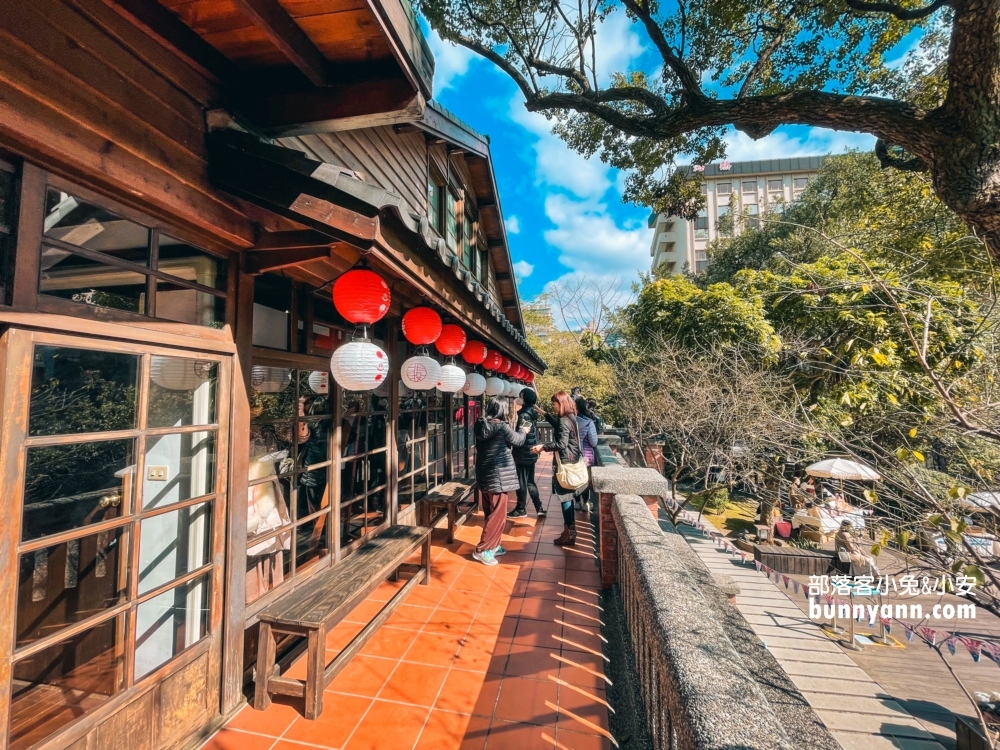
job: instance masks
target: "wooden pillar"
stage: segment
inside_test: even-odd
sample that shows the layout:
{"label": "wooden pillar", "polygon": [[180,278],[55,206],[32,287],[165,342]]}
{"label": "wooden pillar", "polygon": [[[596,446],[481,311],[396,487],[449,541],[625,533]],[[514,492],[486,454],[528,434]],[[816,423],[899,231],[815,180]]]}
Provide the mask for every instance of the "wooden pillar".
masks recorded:
{"label": "wooden pillar", "polygon": [[224,602],[221,709],[223,714],[227,714],[243,702],[243,669],[246,586],[247,519],[250,418],[249,396],[252,359],[253,298],[254,277],[242,272],[242,256],[239,260],[240,270],[236,283],[234,340],[236,347],[232,371],[232,378],[229,444],[231,448],[229,461],[226,566],[225,570],[226,590]]}

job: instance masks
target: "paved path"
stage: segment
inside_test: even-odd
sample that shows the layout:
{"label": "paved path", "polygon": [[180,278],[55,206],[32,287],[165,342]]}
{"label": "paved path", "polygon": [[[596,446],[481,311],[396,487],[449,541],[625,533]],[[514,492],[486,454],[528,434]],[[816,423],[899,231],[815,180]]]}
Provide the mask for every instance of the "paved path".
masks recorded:
{"label": "paved path", "polygon": [[875,681],[852,661],[842,648],[829,639],[778,586],[756,570],[754,566],[720,548],[705,534],[684,524],[679,529],[714,575],[729,575],[739,584],[741,592],[737,599],[738,608],[845,750],[946,750],[940,743]]}

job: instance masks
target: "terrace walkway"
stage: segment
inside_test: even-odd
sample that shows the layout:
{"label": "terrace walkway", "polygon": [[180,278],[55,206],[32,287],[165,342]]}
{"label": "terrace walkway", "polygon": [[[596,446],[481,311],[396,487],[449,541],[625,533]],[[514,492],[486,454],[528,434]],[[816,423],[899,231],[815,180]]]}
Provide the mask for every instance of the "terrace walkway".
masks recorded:
{"label": "terrace walkway", "polygon": [[[687,538],[692,547],[714,575],[729,575],[739,584],[741,592],[737,599],[737,607],[845,750],[944,750],[943,746],[889,693],[852,660],[848,653],[825,635],[817,623],[810,620],[799,604],[788,597],[782,588],[757,571],[752,564],[743,562],[715,544],[706,534],[685,524],[678,528]],[[702,523],[711,526],[703,516]]]}
{"label": "terrace walkway", "polygon": [[[579,541],[576,549],[564,550],[551,544],[562,528],[560,508],[549,500],[550,464],[544,458],[538,467],[538,483],[549,517],[537,525],[533,516],[508,523],[503,544],[510,552],[492,569],[468,559],[481,530],[481,515],[459,529],[455,543],[447,546],[445,530],[435,531],[432,585],[418,587],[326,691],[324,713],[314,722],[302,718],[298,702],[278,700],[263,713],[246,706],[202,750],[376,750],[485,750],[556,748],[579,750],[611,748],[601,627],[602,615],[592,529],[585,515],[578,518]],[[359,622],[345,622],[328,635],[328,661],[344,646],[400,584],[384,584],[357,613]],[[305,676],[301,657],[290,672]]]}

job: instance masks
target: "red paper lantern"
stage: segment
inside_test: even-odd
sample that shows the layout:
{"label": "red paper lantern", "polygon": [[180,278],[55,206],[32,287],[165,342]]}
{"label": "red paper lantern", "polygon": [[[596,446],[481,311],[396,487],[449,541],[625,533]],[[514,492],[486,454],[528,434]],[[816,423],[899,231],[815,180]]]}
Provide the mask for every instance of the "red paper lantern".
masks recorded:
{"label": "red paper lantern", "polygon": [[529,370],[526,374],[525,379],[529,384],[534,383],[535,377],[534,373],[533,372]]}
{"label": "red paper lantern", "polygon": [[442,355],[449,356],[455,356],[462,352],[466,345],[467,341],[466,335],[464,331],[460,326],[453,324],[447,324],[442,327],[441,333],[435,343],[436,348]]}
{"label": "red paper lantern", "polygon": [[468,341],[462,352],[462,357],[466,363],[473,365],[481,364],[486,360],[488,350],[485,344],[479,341]]}
{"label": "red paper lantern", "polygon": [[519,380],[523,377],[524,369],[518,362],[513,362],[511,370],[509,374],[514,380]]}
{"label": "red paper lantern", "polygon": [[360,325],[369,325],[379,320],[388,312],[391,298],[389,287],[379,275],[369,269],[357,268],[347,272],[338,278],[333,287],[332,295],[335,308],[349,322]]}
{"label": "red paper lantern", "polygon": [[496,370],[498,373],[505,374],[509,373],[512,365],[511,359],[503,355],[502,357],[501,363],[497,366]]}
{"label": "red paper lantern", "polygon": [[497,350],[489,349],[482,366],[487,370],[496,370],[502,362],[502,356]]}
{"label": "red paper lantern", "polygon": [[425,346],[435,342],[442,333],[442,321],[440,315],[434,310],[426,306],[414,308],[405,313],[402,319],[402,331],[407,341],[416,346]]}

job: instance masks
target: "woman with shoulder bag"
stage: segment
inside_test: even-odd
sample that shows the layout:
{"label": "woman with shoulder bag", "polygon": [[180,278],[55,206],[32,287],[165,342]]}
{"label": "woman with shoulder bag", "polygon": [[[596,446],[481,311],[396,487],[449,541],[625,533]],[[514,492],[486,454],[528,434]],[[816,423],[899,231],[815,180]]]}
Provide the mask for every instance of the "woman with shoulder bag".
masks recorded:
{"label": "woman with shoulder bag", "polygon": [[587,467],[582,454],[580,434],[576,419],[576,408],[574,402],[564,390],[552,395],[551,403],[554,414],[544,414],[545,419],[553,426],[553,442],[534,446],[531,450],[536,453],[544,452],[555,452],[552,494],[561,504],[565,525],[563,534],[553,542],[561,546],[572,546],[576,540],[574,498],[588,483]]}
{"label": "woman with shoulder bag", "polygon": [[506,519],[508,493],[518,489],[518,480],[511,449],[524,443],[527,427],[514,431],[508,422],[510,411],[509,405],[506,399],[492,399],[487,402],[484,416],[477,420],[475,425],[476,455],[475,469],[478,486],[482,495],[485,520],[480,542],[472,554],[473,558],[488,566],[497,565],[496,557],[506,553],[500,543]]}

